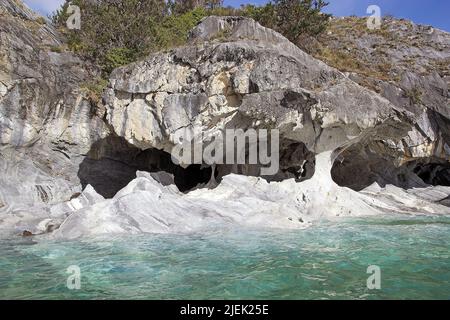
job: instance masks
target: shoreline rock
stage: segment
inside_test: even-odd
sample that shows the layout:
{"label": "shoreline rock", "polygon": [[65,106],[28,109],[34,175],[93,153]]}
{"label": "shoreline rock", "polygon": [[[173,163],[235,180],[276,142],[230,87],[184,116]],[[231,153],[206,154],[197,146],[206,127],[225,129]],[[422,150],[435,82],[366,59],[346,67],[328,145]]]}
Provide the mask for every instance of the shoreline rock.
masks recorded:
{"label": "shoreline rock", "polygon": [[[433,88],[446,83],[435,73],[419,78],[409,72],[404,74],[405,88],[415,84],[435,92],[425,96],[424,103],[413,107],[404,104],[397,89],[387,86],[380,94],[364,86],[356,75],[342,72],[305,53],[281,35],[247,18],[210,16],[192,30],[189,45],[166,52],[154,53],[144,60],[114,70],[101,104],[94,105],[83,91],[83,84],[96,75],[95,68],[69,52],[52,52],[48,47],[61,44],[62,38],[51,26],[39,24],[31,12],[20,10],[17,0],[0,0],[0,36],[0,53],[5,59],[0,75],[0,226],[3,234],[17,234],[25,230],[33,234],[53,232],[45,236],[60,238],[74,238],[92,234],[126,232],[187,232],[219,224],[289,228],[303,228],[323,218],[391,213],[420,214],[449,214],[448,201],[449,187],[431,185],[450,184],[450,120],[445,112],[448,101],[448,85],[439,98]],[[186,167],[177,166],[170,161],[170,151],[180,142],[175,138],[181,130],[202,131],[206,139],[225,129],[277,129],[280,133],[280,170],[274,177],[261,177],[260,166],[238,165],[201,165]],[[446,34],[440,34],[438,41],[450,41]]]}

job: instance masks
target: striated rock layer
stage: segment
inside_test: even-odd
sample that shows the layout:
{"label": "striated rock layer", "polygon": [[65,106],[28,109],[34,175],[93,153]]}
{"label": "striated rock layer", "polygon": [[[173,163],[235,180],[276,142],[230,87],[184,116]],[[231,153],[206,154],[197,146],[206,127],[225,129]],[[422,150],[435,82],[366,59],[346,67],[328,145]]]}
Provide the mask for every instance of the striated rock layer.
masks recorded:
{"label": "striated rock layer", "polygon": [[115,195],[113,199],[101,200],[96,203],[71,214],[51,237],[56,238],[72,238],[109,233],[175,233],[196,232],[213,228],[225,228],[235,225],[258,228],[302,229],[321,219],[332,219],[337,217],[362,216],[381,214],[450,214],[450,208],[435,203],[450,192],[450,187],[416,190],[405,190],[391,186],[384,188],[374,185],[361,193],[339,186],[333,182],[330,172],[332,163],[329,151],[317,156],[317,169],[312,179],[299,183],[292,179],[269,183],[261,178],[231,174],[225,177],[220,185],[214,189],[199,189],[186,194],[180,192],[174,184],[163,186],[158,180],[157,175],[139,171],[137,178]]}
{"label": "striated rock layer", "polygon": [[[446,113],[448,99],[435,99],[435,104],[413,109],[358,84],[353,76],[333,68],[305,53],[282,36],[250,19],[239,17],[207,17],[191,32],[188,46],[150,55],[145,60],[114,70],[101,104],[94,104],[82,88],[95,74],[95,69],[72,54],[51,49],[64,43],[56,31],[15,0],[0,0],[0,151],[0,227],[2,234],[21,233],[26,230],[34,234],[51,233],[52,237],[72,238],[102,233],[143,232],[189,232],[211,227],[237,224],[252,227],[303,228],[322,218],[375,214],[448,214],[449,178],[449,119]],[[251,165],[176,165],[169,154],[180,144],[179,135],[203,133],[199,143],[206,145],[210,139],[227,129],[251,129],[277,129],[280,133],[280,169],[274,176],[262,176],[260,165]]]}
{"label": "striated rock layer", "polygon": [[[346,71],[349,78],[383,96],[393,104],[407,109],[415,115],[414,125],[407,135],[397,140],[370,143],[365,147],[356,145],[345,152],[343,161],[335,164],[333,172],[336,182],[359,190],[376,180],[379,184],[394,183],[403,187],[411,187],[411,180],[402,178],[412,171],[427,183],[437,185],[443,184],[449,185],[450,168],[448,155],[450,98],[449,92],[450,76],[449,70],[450,62],[450,33],[429,26],[417,25],[408,20],[385,17],[379,30],[369,30],[366,26],[367,20],[362,17],[333,18],[328,29],[313,46],[318,47],[312,52],[318,57]],[[362,172],[358,177],[350,178],[350,173],[355,171]]]}
{"label": "striated rock layer", "polygon": [[0,169],[0,213],[15,215],[34,212],[39,208],[70,199],[73,194],[82,190],[77,176],[78,166],[94,142],[107,132],[106,125],[96,114],[82,89],[83,83],[92,77],[91,67],[69,52],[55,52],[51,49],[62,45],[62,41],[56,30],[44,22],[43,18],[35,14],[22,3],[14,0],[0,0]]}
{"label": "striated rock layer", "polygon": [[[352,74],[341,72],[308,55],[279,34],[261,26],[252,20],[240,17],[208,17],[192,31],[189,45],[169,52],[155,54],[140,62],[115,70],[111,77],[110,87],[105,95],[107,119],[116,133],[135,146],[142,149],[157,148],[170,152],[178,142],[177,137],[187,130],[206,133],[205,141],[224,129],[268,128],[280,130],[282,147],[281,154],[281,171],[277,178],[300,178],[292,173],[302,170],[308,178],[312,176],[311,167],[298,165],[304,161],[312,163],[311,154],[338,149],[337,160],[333,168],[333,179],[340,184],[360,190],[376,182],[383,186],[391,184],[406,188],[440,184],[449,185],[449,119],[444,111],[448,109],[448,87],[441,81],[434,93],[435,99],[426,105],[418,106],[400,103],[387,94],[380,95],[356,83]],[[258,171],[246,167],[239,170],[219,167],[219,176],[232,172],[258,175]],[[449,41],[449,36],[439,38],[444,44]],[[424,80],[426,89],[435,85]],[[440,97],[435,93],[440,90]]]}

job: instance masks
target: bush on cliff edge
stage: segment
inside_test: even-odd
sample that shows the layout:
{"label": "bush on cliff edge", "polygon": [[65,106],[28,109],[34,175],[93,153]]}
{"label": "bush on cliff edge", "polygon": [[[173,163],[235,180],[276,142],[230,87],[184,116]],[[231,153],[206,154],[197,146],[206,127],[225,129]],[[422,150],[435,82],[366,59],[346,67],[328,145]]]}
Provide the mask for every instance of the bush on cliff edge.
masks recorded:
{"label": "bush on cliff edge", "polygon": [[[274,29],[284,35],[294,43],[305,49],[306,38],[315,37],[322,33],[327,27],[329,16],[320,12],[328,4],[322,0],[275,0],[263,6],[244,5],[237,9],[229,7],[223,8],[221,0],[200,0],[196,1],[176,0],[167,1],[163,0],[103,0],[99,1],[85,0],[66,0],[62,7],[52,15],[51,20],[66,35],[69,48],[100,67],[103,77],[107,78],[112,70],[120,66],[125,65],[153,52],[183,45],[186,43],[189,31],[205,17],[211,15],[239,15],[253,18],[264,26]],[[68,30],[65,23],[69,17],[67,10],[69,3],[79,6],[81,10],[81,30]]]}

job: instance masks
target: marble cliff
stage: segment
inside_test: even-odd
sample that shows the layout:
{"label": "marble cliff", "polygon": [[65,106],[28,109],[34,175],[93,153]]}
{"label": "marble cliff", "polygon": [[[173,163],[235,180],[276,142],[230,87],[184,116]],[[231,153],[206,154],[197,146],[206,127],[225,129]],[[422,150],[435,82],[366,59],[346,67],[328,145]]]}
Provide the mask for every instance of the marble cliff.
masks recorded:
{"label": "marble cliff", "polygon": [[[358,75],[338,70],[304,52],[275,31],[263,27],[251,19],[240,17],[208,17],[192,30],[186,46],[150,55],[146,59],[114,70],[101,102],[92,101],[83,86],[95,73],[95,68],[69,52],[56,52],[51,49],[64,41],[57,31],[16,0],[0,0],[0,229],[3,236],[21,235],[25,231],[64,239],[105,233],[172,232],[189,232],[217,226],[235,226],[290,228],[303,228],[323,218],[396,213],[411,214],[450,214],[450,113],[449,74],[437,68],[429,70],[400,69],[398,81],[376,79],[376,89]],[[203,131],[205,140],[226,129],[278,129],[280,136],[279,172],[272,176],[262,176],[259,165],[197,165],[183,166],[173,163],[170,153],[179,142],[176,134],[185,129]],[[409,30],[400,30],[422,40],[420,48],[400,46],[392,48],[392,56],[411,55],[420,61],[441,61],[440,66],[447,66],[450,58],[450,35],[443,31],[413,25]],[[373,46],[368,42],[356,44],[369,50]],[[410,93],[420,91],[420,99]]]}

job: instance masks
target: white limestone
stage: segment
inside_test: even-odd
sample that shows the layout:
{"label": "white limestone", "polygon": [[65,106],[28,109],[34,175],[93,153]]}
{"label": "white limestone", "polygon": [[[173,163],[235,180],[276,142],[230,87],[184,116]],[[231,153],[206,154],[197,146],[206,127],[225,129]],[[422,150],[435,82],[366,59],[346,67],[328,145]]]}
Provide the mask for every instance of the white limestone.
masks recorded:
{"label": "white limestone", "polygon": [[112,199],[102,200],[72,213],[52,236],[56,238],[74,238],[101,234],[122,233],[181,233],[198,231],[210,228],[240,226],[260,228],[302,229],[321,219],[330,219],[340,216],[360,216],[397,213],[410,214],[450,214],[450,208],[434,203],[440,196],[450,192],[450,188],[441,187],[433,194],[433,187],[421,190],[404,190],[391,186],[384,188],[373,186],[360,193],[347,188],[340,187],[332,181],[330,173],[331,163],[331,153],[327,152],[317,156],[316,172],[312,179],[297,184],[293,179],[277,183],[269,183],[260,178],[235,175],[226,176],[216,189],[198,189],[187,194],[180,193],[175,185],[164,186],[160,184],[148,173],[140,172],[137,178],[121,191]]}

